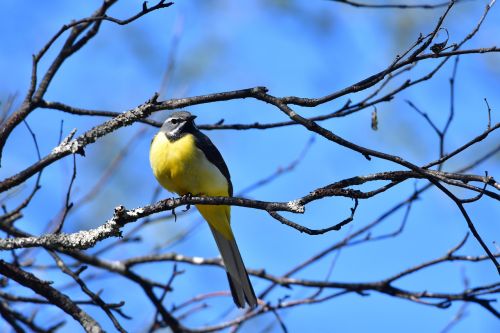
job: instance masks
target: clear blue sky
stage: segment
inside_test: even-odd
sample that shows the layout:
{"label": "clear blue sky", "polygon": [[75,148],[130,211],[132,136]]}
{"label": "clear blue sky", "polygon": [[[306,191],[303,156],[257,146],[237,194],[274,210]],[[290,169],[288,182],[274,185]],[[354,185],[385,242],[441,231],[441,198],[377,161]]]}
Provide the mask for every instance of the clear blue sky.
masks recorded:
{"label": "clear blue sky", "polygon": [[[98,36],[63,65],[45,98],[84,108],[123,112],[142,103],[160,89],[174,40],[178,39],[176,65],[162,98],[189,96],[266,85],[274,95],[320,96],[340,89],[380,71],[421,34],[430,32],[443,9],[406,11],[358,9],[326,1],[179,1],[172,7],[150,14],[130,25],[120,26],[105,22]],[[378,280],[445,253],[465,236],[467,227],[457,208],[437,190],[430,190],[414,205],[404,233],[398,238],[345,249],[338,258],[330,277],[332,281],[358,282]],[[378,105],[379,131],[370,129],[370,109],[346,118],[330,120],[321,124],[354,143],[402,156],[417,165],[436,159],[438,140],[426,122],[407,106],[404,99],[409,99],[432,117],[442,127],[449,111],[449,82],[453,64],[449,62],[432,80],[399,95],[393,102]],[[128,155],[107,184],[87,206],[73,212],[64,228],[67,233],[104,224],[119,203],[131,208],[148,204],[156,187],[148,162],[149,142],[157,129],[138,124],[118,131],[86,149],[86,158],[77,157],[78,172],[73,198],[76,202],[141,128],[147,132],[131,142]],[[440,332],[453,317],[461,304],[442,310],[372,293],[368,298],[350,294],[319,305],[298,307],[284,311],[282,317],[291,332],[365,332]],[[265,213],[243,208],[233,208],[233,227],[247,267],[280,274],[376,218],[413,191],[414,182],[408,182],[369,201],[361,201],[354,223],[338,232],[319,236],[306,236],[279,224]],[[90,14],[100,1],[71,2],[65,1],[3,2],[0,13],[0,101],[5,101],[9,94],[19,94],[17,104],[28,89],[32,57],[63,24]],[[298,126],[264,131],[207,131],[222,153],[230,169],[236,193],[293,161],[300,153],[312,135]],[[402,168],[379,160],[368,161],[361,156],[318,137],[295,170],[248,194],[251,198],[276,201],[293,200],[314,189],[348,177]],[[449,152],[486,129],[485,96],[493,110],[493,121],[498,121],[500,74],[499,54],[461,56],[458,67],[455,117],[445,147]],[[463,289],[461,272],[465,272],[471,287],[499,281],[490,261],[471,265],[455,263],[429,269],[399,282],[398,286],[416,291],[459,292]],[[42,188],[19,226],[40,234],[62,206],[72,167],[70,157],[49,167],[43,174]],[[250,99],[196,106],[188,110],[198,115],[198,124],[214,123],[222,118],[228,123],[274,122],[287,119],[279,110]],[[49,153],[58,141],[60,122],[64,119],[64,134],[77,127],[79,134],[102,122],[104,118],[86,118],[38,108],[27,120],[37,135],[43,156]],[[142,233],[146,244],[136,244],[105,255],[106,260],[121,259],[146,254],[201,221],[195,209],[175,222],[156,223]],[[122,280],[105,278],[89,284],[95,290],[104,289],[103,297],[109,302],[121,301],[123,293],[136,293],[138,297],[129,296],[124,311],[135,318],[122,324],[135,333],[149,323],[151,309],[139,290]],[[220,269],[181,266],[187,273],[176,280],[172,297],[176,304],[199,293],[227,289],[226,278]],[[20,125],[7,142],[0,172],[1,179],[36,161],[36,154],[26,129]],[[344,199],[329,199],[309,205],[305,216],[287,216],[312,228],[326,227],[347,217],[352,201]],[[466,207],[491,250],[499,238],[499,204],[487,198]],[[444,25],[450,33],[450,42],[459,41],[472,29],[482,13],[486,1],[468,1],[456,6]],[[160,250],[214,258],[218,254],[208,228],[202,223],[186,241]],[[467,316],[451,332],[497,332],[500,328],[497,319],[473,303],[466,310]],[[467,44],[467,48],[499,46],[500,12],[498,5],[491,12],[479,34]],[[485,153],[500,141],[497,134],[445,165],[450,172]],[[324,279],[334,258],[332,254],[296,277]],[[141,271],[160,281],[166,281],[173,267],[169,263],[144,266]],[[307,116],[331,112],[344,104],[349,97],[357,101],[361,96],[350,96],[313,109],[296,109]],[[124,1],[111,9],[109,15],[122,18],[135,14],[142,2]],[[499,177],[499,154],[470,172]],[[187,324],[194,326],[215,323],[220,312],[209,310],[191,317]],[[254,332],[276,322],[271,314],[249,322],[242,332]],[[397,228],[404,214],[401,210],[373,232],[380,234]],[[313,291],[279,289],[269,298],[273,303],[282,296],[303,297]],[[484,254],[472,236],[460,254]],[[93,308],[84,308],[97,317],[112,332],[111,322]],[[422,75],[435,62],[423,62],[411,76]],[[44,310],[45,320],[58,319],[58,310]],[[267,282],[252,278],[257,293],[267,287]],[[231,308],[230,298],[215,301],[224,308]],[[51,262],[39,250],[40,262]],[[54,284],[59,287],[69,280],[62,278]],[[66,292],[82,297],[74,288]],[[473,194],[457,191],[458,195],[468,197]],[[158,113],[154,118],[163,119],[166,113]],[[23,195],[12,198],[13,206]],[[69,320],[66,329],[77,326]],[[40,69],[45,70],[49,62],[43,62]],[[160,197],[172,196],[164,190]],[[277,324],[270,331],[279,332]]]}

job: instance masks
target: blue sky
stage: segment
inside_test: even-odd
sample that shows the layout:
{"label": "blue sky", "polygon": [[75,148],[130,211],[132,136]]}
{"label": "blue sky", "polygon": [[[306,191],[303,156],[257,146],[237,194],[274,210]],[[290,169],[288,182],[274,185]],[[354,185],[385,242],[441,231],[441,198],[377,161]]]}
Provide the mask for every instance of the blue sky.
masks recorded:
{"label": "blue sky", "polygon": [[[46,99],[85,108],[123,112],[142,103],[160,89],[174,41],[178,40],[175,67],[162,98],[190,96],[257,86],[268,86],[271,94],[316,97],[336,91],[380,71],[422,33],[430,32],[442,10],[376,10],[358,9],[326,1],[180,1],[170,8],[150,14],[125,27],[105,22],[98,36],[64,64],[46,94]],[[421,262],[441,256],[462,239],[468,229],[457,208],[437,190],[428,191],[414,204],[404,233],[397,238],[342,250],[329,277],[333,281],[361,282],[382,279]],[[450,60],[432,80],[404,92],[392,102],[378,105],[379,131],[370,130],[370,108],[349,117],[323,121],[322,125],[354,143],[404,157],[417,165],[436,159],[438,140],[425,121],[406,105],[406,98],[428,113],[439,126],[444,126],[449,108],[449,81],[453,64]],[[86,149],[86,158],[77,157],[78,172],[73,194],[75,202],[85,194],[87,187],[100,177],[118,153],[128,145],[128,154],[106,185],[88,205],[72,213],[64,229],[69,232],[96,227],[108,219],[118,204],[131,208],[148,204],[156,187],[148,162],[149,142],[157,129],[138,124],[118,130]],[[320,236],[306,236],[281,225],[262,211],[234,207],[232,224],[247,267],[280,274],[374,219],[414,190],[414,182],[408,182],[372,199],[361,203],[354,222],[340,231]],[[334,331],[439,332],[454,316],[461,303],[444,311],[373,293],[368,298],[352,294],[318,305],[283,310],[283,319],[291,331]],[[0,13],[1,48],[0,53],[0,101],[17,92],[19,103],[29,83],[31,58],[63,24],[90,14],[100,1],[5,2]],[[262,131],[207,131],[222,153],[230,169],[236,193],[296,159],[312,135],[298,126]],[[280,201],[297,199],[315,188],[352,176],[402,168],[377,159],[370,160],[316,136],[303,161],[291,172],[246,195],[254,199]],[[461,56],[457,71],[455,115],[445,146],[449,152],[483,131],[486,125],[485,97],[493,110],[493,122],[498,121],[500,74],[500,57],[496,54]],[[62,207],[72,168],[72,159],[68,158],[49,167],[42,176],[42,188],[19,226],[36,234],[41,233]],[[473,286],[499,281],[490,261],[471,265],[452,263],[429,269],[399,282],[398,286],[414,290],[457,292],[462,290],[462,270]],[[195,106],[188,110],[198,115],[199,124],[212,124],[223,118],[227,123],[275,122],[287,117],[273,107],[250,99]],[[67,115],[57,111],[38,109],[27,120],[37,135],[42,155],[48,154],[58,141],[61,119],[65,135],[75,127],[80,134],[105,120]],[[170,219],[147,228],[141,233],[145,241],[105,255],[110,261],[146,254],[201,221],[194,209],[174,223]],[[151,320],[151,310],[139,290],[125,281],[106,278],[89,283],[94,290],[103,289],[105,299],[112,302],[128,299],[124,312],[134,315],[134,320],[122,323],[132,331],[139,331]],[[187,272],[176,280],[171,298],[176,304],[199,293],[227,289],[225,276],[220,269],[182,266]],[[7,142],[0,172],[2,179],[36,161],[36,154],[26,129],[20,125]],[[334,198],[312,203],[304,216],[286,216],[313,229],[327,226],[348,217],[351,200]],[[499,234],[500,205],[489,198],[466,206],[478,229],[492,250]],[[485,1],[468,1],[456,6],[445,23],[451,42],[459,41],[473,28],[483,11]],[[211,257],[218,255],[208,228],[203,223],[184,241],[159,251]],[[500,327],[496,318],[477,306],[469,305],[466,316],[451,332],[496,332]],[[500,13],[494,6],[478,35],[466,45],[471,48],[498,45]],[[499,142],[498,132],[444,166],[450,172],[485,153]],[[216,307],[192,316],[186,323],[193,326],[215,323],[222,309],[232,308],[230,298],[215,300]],[[324,279],[335,256],[330,255],[296,277]],[[305,116],[328,113],[342,106],[348,98],[360,101],[362,95],[348,96],[313,109],[297,108]],[[140,271],[162,282],[168,278],[173,265],[162,263],[141,267]],[[137,12],[141,3],[121,2],[108,13],[121,19]],[[470,171],[479,175],[487,171],[498,178],[500,155]],[[252,332],[277,322],[270,314],[244,325],[243,332]],[[379,234],[396,229],[404,215],[401,210],[373,232]],[[270,295],[272,303],[282,296],[303,297],[312,291],[279,289]],[[483,252],[471,236],[461,254],[479,255]],[[10,199],[13,207],[32,186],[34,178]],[[411,77],[424,74],[435,62],[427,61],[418,66]],[[85,308],[111,330],[111,322],[93,308]],[[253,277],[256,292],[263,290],[268,283]],[[44,318],[58,318],[54,309],[44,310]],[[41,250],[37,252],[41,262],[50,262]],[[51,276],[58,286],[69,280]],[[67,294],[82,296],[76,289],[67,289]],[[49,66],[47,60],[40,65],[41,72]],[[468,197],[472,194],[457,190],[458,195]],[[143,127],[147,129],[143,136],[135,136]],[[159,113],[153,117],[163,119],[167,113]],[[114,241],[106,239],[98,248]],[[163,190],[161,197],[173,196]],[[281,331],[277,324],[270,331]]]}

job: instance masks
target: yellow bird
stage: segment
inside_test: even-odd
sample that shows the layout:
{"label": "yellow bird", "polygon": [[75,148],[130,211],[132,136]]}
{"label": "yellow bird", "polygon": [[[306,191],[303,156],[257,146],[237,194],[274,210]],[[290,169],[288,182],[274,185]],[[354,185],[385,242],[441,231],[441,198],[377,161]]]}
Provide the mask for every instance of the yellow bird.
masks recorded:
{"label": "yellow bird", "polygon": [[[150,151],[150,163],[155,177],[162,186],[169,191],[182,195],[190,194],[194,196],[232,196],[233,192],[229,171],[220,153],[210,139],[197,128],[194,122],[195,116],[186,111],[179,111],[171,114],[165,121],[160,130],[152,140]],[[245,307],[245,302],[252,308],[257,305],[257,300],[235,240],[230,224],[230,206],[220,205],[196,205],[197,209],[208,223],[220,252],[226,269],[231,291],[235,304],[241,308]]]}

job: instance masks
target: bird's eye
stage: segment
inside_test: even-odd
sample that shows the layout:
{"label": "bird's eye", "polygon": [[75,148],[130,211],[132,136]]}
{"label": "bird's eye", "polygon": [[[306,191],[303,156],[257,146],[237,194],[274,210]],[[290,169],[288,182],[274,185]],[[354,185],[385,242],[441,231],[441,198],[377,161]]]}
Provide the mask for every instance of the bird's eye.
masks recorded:
{"label": "bird's eye", "polygon": [[173,118],[172,120],[171,118],[171,123],[175,125],[176,124],[180,121],[179,120],[175,118]]}

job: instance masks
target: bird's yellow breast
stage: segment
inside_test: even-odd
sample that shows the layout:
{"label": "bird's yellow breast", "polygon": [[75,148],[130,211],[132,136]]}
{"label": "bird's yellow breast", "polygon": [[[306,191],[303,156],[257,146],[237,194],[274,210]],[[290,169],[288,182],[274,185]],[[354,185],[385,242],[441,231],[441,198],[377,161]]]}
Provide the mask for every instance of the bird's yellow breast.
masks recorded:
{"label": "bird's yellow breast", "polygon": [[189,193],[195,195],[228,196],[228,183],[226,179],[216,166],[209,161],[201,150],[196,145],[194,135],[188,134],[177,140],[170,142],[164,133],[161,132],[156,135],[151,144],[150,157],[150,162],[155,176],[162,186],[168,190],[183,195]]}

